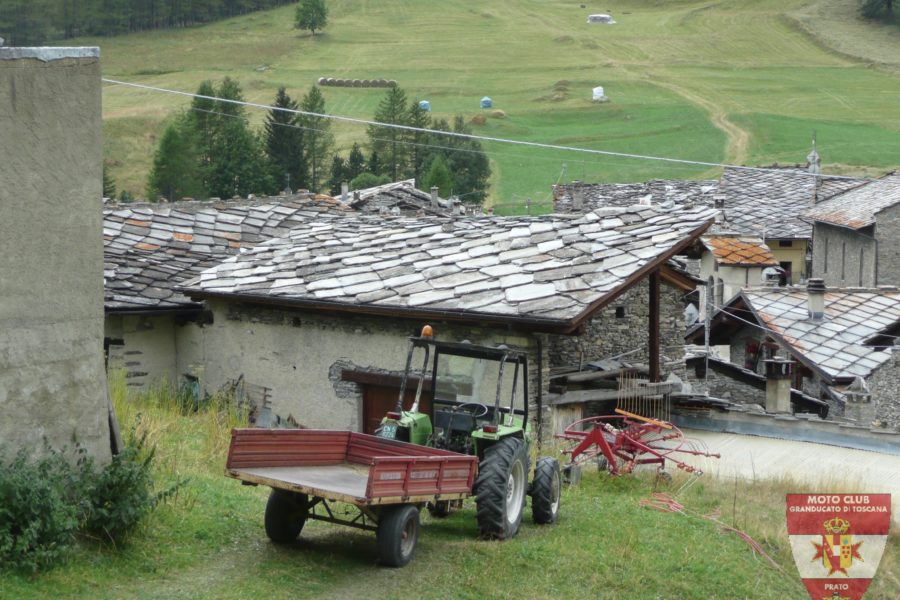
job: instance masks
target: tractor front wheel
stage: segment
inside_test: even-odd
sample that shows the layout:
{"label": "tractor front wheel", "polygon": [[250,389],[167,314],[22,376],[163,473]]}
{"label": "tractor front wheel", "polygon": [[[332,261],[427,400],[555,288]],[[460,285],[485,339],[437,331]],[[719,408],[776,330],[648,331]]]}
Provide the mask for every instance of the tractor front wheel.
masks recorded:
{"label": "tractor front wheel", "polygon": [[308,511],[308,497],[304,494],[300,494],[278,489],[273,489],[269,497],[266,508],[264,521],[266,534],[274,543],[288,543],[293,541],[297,538],[307,519]]}
{"label": "tractor front wheel", "polygon": [[526,499],[528,460],[524,440],[509,437],[501,440],[486,449],[484,456],[479,465],[479,472],[473,489],[476,497],[477,519],[480,537],[488,539],[507,539],[515,536],[519,528]]}
{"label": "tractor front wheel", "polygon": [[538,524],[550,524],[557,521],[560,503],[560,466],[556,459],[549,457],[540,457],[537,462],[531,489],[532,501],[532,513],[534,522]]}
{"label": "tractor front wheel", "polygon": [[379,560],[384,565],[392,567],[402,567],[409,563],[413,556],[416,547],[420,526],[419,510],[415,505],[405,504],[385,507],[379,518],[379,522],[376,533],[376,538]]}

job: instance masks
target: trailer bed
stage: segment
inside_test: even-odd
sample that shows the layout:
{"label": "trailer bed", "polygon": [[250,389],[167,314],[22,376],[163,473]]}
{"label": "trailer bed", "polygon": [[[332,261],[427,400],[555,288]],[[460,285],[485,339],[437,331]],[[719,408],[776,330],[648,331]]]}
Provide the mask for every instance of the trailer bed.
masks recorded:
{"label": "trailer bed", "polygon": [[320,430],[301,430],[234,429],[226,469],[226,475],[246,482],[284,489],[325,499],[342,501],[360,506],[462,499],[470,495],[477,469],[477,457],[385,439],[355,432]]}

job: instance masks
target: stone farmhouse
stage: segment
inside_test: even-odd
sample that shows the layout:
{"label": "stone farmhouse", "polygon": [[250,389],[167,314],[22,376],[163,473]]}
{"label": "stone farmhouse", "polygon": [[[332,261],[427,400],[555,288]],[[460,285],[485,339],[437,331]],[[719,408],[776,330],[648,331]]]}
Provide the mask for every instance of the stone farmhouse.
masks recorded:
{"label": "stone farmhouse", "polygon": [[900,175],[889,175],[832,197],[818,204],[805,215],[813,224],[813,271],[815,276],[825,280],[826,285],[842,287],[873,287],[881,284],[900,284]]}
{"label": "stone farmhouse", "polygon": [[312,218],[340,217],[353,212],[330,197],[298,194],[250,201],[205,202],[189,201],[171,203],[107,205],[103,210],[105,338],[109,369],[124,368],[130,387],[141,387],[162,380],[178,384],[184,374],[193,373],[193,367],[184,360],[183,346],[190,343],[187,324],[201,325],[207,317],[201,303],[194,302],[176,290],[176,286],[229,257],[251,248],[260,242],[284,234],[292,228]]}
{"label": "stone farmhouse", "polygon": [[306,426],[369,430],[396,400],[406,353],[406,337],[431,323],[440,339],[517,347],[530,353],[530,403],[543,418],[549,415],[546,401],[550,368],[577,360],[590,360],[636,348],[645,355],[656,378],[660,377],[660,349],[671,342],[681,348],[684,281],[666,266],[669,259],[696,241],[713,222],[713,210],[698,208],[665,211],[655,207],[634,207],[538,218],[461,218],[355,217],[307,220],[287,233],[226,260],[185,284],[180,291],[209,310],[211,318],[201,326],[191,326],[190,362],[203,363],[206,385],[213,387],[237,378],[268,389],[272,411]]}
{"label": "stone farmhouse", "polygon": [[713,296],[710,300],[714,306],[720,306],[739,292],[744,287],[763,284],[765,269],[779,265],[771,251],[761,238],[752,236],[724,232],[702,236],[699,244],[692,249],[694,254],[699,256],[700,265],[699,278],[705,282],[713,282],[712,286],[700,286],[700,315],[705,314],[707,288],[711,289]]}
{"label": "stone farmhouse", "polygon": [[415,179],[409,179],[351,192],[342,191],[341,202],[356,212],[410,216],[450,216],[461,213],[462,206],[458,201],[452,202],[439,197],[437,188],[433,188],[429,193],[415,188]]}
{"label": "stone farmhouse", "polygon": [[[811,279],[808,287],[765,287],[745,288],[711,319],[710,343],[730,345],[732,365],[758,375],[765,375],[767,367],[780,366],[769,361],[778,357],[789,359],[786,374],[794,391],[828,403],[830,415],[851,420],[859,425],[900,431],[900,365],[893,350],[900,326],[900,293],[897,289],[825,288],[820,279]],[[721,374],[737,382],[734,397],[756,401],[753,394],[740,387],[741,377],[718,368]],[[701,325],[689,331],[688,340],[702,344],[704,332]]]}
{"label": "stone farmhouse", "polygon": [[615,206],[623,207],[638,204],[655,204],[663,206],[683,205],[693,203],[711,205],[713,200],[706,197],[716,191],[717,182],[713,180],[702,181],[684,180],[652,180],[644,183],[608,184],[589,184],[581,182],[553,186],[554,212],[561,213],[580,213],[604,207]]}

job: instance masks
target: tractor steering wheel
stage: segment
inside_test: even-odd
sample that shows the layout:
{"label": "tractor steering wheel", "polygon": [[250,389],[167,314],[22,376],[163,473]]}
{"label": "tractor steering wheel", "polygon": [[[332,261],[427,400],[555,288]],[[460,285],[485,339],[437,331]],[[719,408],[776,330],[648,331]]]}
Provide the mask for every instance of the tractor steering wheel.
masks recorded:
{"label": "tractor steering wheel", "polygon": [[[472,415],[475,419],[485,416],[489,412],[489,408],[485,405],[480,403],[474,402],[467,402],[456,406],[457,412],[465,407],[474,407],[475,410],[465,410],[462,412],[466,412]],[[481,409],[480,411],[477,409]]]}

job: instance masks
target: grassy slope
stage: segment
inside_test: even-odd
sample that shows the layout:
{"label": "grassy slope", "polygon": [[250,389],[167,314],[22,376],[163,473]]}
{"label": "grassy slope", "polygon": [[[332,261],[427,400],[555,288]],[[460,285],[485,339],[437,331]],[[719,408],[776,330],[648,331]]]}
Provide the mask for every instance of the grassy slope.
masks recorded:
{"label": "grassy slope", "polygon": [[[618,18],[615,26],[589,26],[584,14],[601,9],[558,0],[515,0],[487,5],[472,0],[368,2],[364,0],[333,0],[327,33],[314,38],[291,29],[292,8],[287,7],[194,29],[82,41],[101,45],[104,75],[193,92],[203,78],[237,77],[251,101],[270,102],[279,84],[298,97],[321,75],[361,78],[385,77],[397,79],[410,96],[431,100],[435,116],[476,115],[478,99],[487,93],[508,116],[475,129],[486,134],[526,140],[711,161],[802,162],[813,130],[818,131],[824,161],[852,171],[861,166],[894,167],[900,151],[900,78],[888,71],[868,68],[801,31],[800,23],[813,22],[829,41],[845,39],[857,24],[811,17],[803,0],[727,0],[716,3],[692,0],[612,0],[602,5]],[[663,177],[713,176],[708,169],[490,144],[496,174],[493,200],[513,211],[529,197],[546,202],[551,184],[562,177],[618,181]],[[121,187],[141,192],[164,119],[186,104],[185,99],[111,86],[104,91],[105,154]],[[383,92],[375,90],[324,88],[329,112],[369,118]],[[870,39],[864,52],[900,55],[897,35]],[[365,135],[360,126],[338,125],[338,142],[345,146]],[[590,103],[590,88],[603,84],[613,102],[601,106]],[[562,100],[550,100],[559,81],[567,81]]]}
{"label": "grassy slope", "polygon": [[[190,478],[176,498],[159,508],[126,548],[117,553],[83,542],[65,566],[31,577],[0,572],[0,597],[23,599],[52,597],[73,598],[424,598],[608,598],[622,599],[805,598],[790,555],[784,523],[784,492],[799,490],[787,482],[731,483],[704,477],[685,490],[678,498],[695,516],[660,513],[639,507],[652,491],[653,479],[634,475],[615,478],[587,472],[581,486],[564,491],[561,521],[556,526],[538,527],[526,520],[516,539],[501,543],[476,541],[473,503],[444,521],[426,518],[415,560],[401,572],[376,566],[373,534],[316,522],[308,523],[297,543],[280,547],[267,542],[262,525],[267,489],[244,487],[222,475],[229,430],[236,418],[212,411],[180,418],[155,397],[125,404],[121,379],[113,393],[122,424],[134,423],[138,414],[151,442],[157,445],[158,477],[162,482]],[[894,599],[900,586],[900,542],[894,535],[867,599]],[[752,552],[735,534],[725,533],[697,515],[714,513],[752,535],[785,570],[782,574]]]}

